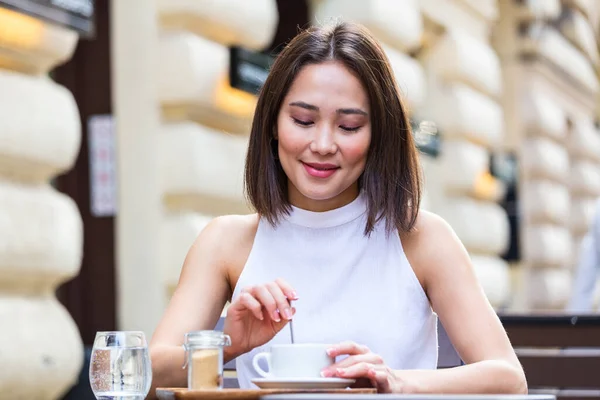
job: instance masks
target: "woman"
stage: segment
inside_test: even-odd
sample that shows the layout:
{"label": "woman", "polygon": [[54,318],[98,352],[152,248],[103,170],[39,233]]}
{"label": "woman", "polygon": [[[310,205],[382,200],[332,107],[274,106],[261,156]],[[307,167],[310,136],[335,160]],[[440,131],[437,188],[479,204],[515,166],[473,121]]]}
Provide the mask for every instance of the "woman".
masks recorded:
{"label": "woman", "polygon": [[[227,300],[231,298],[224,329],[233,342],[225,351],[225,361],[235,358],[241,387],[250,387],[255,374],[251,358],[274,343],[290,343],[288,323],[293,317],[296,342],[334,343],[329,354],[340,357],[336,365],[321,372],[326,377],[366,379],[381,392],[427,393],[526,393],[525,376],[501,324],[476,280],[467,252],[445,221],[419,208],[421,192],[418,157],[393,73],[381,47],[363,27],[343,22],[331,27],[314,27],[297,35],[278,56],[259,96],[250,136],[245,175],[247,196],[258,214],[215,218],[200,234],[185,260],[177,290],[151,342],[155,386],[186,386],[182,342],[185,332],[214,327]],[[438,315],[466,366],[437,371],[437,339],[436,324]]]}
{"label": "woman", "polygon": [[596,205],[593,218],[591,222],[590,227],[583,239],[579,251],[579,258],[569,304],[567,306],[567,311],[571,313],[594,313],[594,297],[597,283],[597,279],[600,274],[600,199],[598,199]]}

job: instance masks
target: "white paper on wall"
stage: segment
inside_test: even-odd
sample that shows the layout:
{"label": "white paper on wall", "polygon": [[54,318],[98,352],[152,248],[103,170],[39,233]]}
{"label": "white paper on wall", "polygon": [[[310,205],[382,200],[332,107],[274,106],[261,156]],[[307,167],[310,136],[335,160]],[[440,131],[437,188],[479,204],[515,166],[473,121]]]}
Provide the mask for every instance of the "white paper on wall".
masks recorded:
{"label": "white paper on wall", "polygon": [[95,217],[102,217],[115,216],[117,209],[117,185],[116,178],[114,125],[114,121],[112,115],[93,115],[88,120],[88,145],[90,177],[90,202],[91,214]]}

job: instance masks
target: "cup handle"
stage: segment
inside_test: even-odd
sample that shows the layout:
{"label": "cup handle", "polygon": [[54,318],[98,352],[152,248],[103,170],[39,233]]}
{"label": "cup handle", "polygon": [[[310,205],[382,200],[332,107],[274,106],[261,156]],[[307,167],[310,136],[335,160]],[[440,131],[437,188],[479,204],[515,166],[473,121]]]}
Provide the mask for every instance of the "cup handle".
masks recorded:
{"label": "cup handle", "polygon": [[271,377],[271,373],[263,370],[259,365],[259,361],[262,359],[265,359],[269,368],[270,371],[271,367],[270,357],[272,355],[268,352],[263,352],[256,354],[252,360],[252,363],[253,367],[258,374],[265,378],[267,378]]}

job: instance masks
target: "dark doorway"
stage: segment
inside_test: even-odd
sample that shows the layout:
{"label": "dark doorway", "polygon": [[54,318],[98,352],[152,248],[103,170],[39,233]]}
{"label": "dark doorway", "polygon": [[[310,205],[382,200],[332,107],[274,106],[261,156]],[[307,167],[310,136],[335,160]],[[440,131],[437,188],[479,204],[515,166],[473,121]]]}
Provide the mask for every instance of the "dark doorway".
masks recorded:
{"label": "dark doorway", "polygon": [[277,0],[278,15],[279,20],[277,28],[271,43],[264,51],[269,54],[274,55],[278,54],[292,38],[298,34],[299,30],[308,28],[310,23],[309,12],[310,8],[307,0],[297,0],[293,1],[285,0]]}
{"label": "dark doorway", "polygon": [[64,86],[73,93],[81,116],[82,132],[81,148],[74,168],[67,173],[56,178],[55,183],[56,188],[72,198],[77,204],[83,221],[84,239],[82,264],[79,276],[57,288],[57,297],[68,310],[77,324],[85,345],[92,345],[96,331],[116,330],[115,289],[115,263],[114,216],[95,217],[90,210],[90,174],[88,150],[88,120],[91,116],[111,114],[110,42],[109,33],[109,0],[100,0],[95,2],[96,11],[96,34],[94,38],[80,40],[75,53],[71,60],[53,71],[51,75],[56,82]]}

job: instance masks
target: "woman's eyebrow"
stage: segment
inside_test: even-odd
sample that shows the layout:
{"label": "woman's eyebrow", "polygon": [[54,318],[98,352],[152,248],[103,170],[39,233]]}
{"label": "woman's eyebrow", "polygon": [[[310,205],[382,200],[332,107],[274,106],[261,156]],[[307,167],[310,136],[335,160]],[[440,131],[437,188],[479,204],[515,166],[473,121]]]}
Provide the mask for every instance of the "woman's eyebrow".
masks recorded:
{"label": "woman's eyebrow", "polygon": [[[369,116],[367,112],[361,109],[357,108],[342,108],[336,110],[336,113],[343,114],[357,114],[365,116]],[[312,111],[319,111],[319,107],[302,101],[296,101],[289,104],[289,105],[306,109]]]}
{"label": "woman's eyebrow", "polygon": [[306,103],[302,101],[296,101],[291,103],[288,105],[298,107],[313,111],[319,111],[319,107]]}

